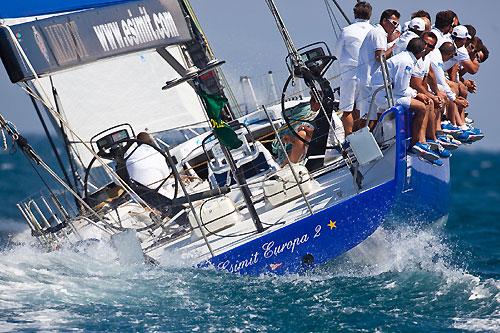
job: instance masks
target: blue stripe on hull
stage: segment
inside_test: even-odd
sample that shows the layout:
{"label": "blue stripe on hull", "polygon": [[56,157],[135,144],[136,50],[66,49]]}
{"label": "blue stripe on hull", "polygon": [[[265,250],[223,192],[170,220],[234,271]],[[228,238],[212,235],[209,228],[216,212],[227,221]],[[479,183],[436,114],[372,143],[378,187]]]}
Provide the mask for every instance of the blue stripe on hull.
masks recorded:
{"label": "blue stripe on hull", "polygon": [[257,274],[269,271],[279,274],[299,271],[308,267],[302,263],[305,255],[314,257],[313,265],[323,263],[345,252],[359,244],[374,232],[381,224],[389,212],[394,200],[395,181],[386,183],[297,222],[210,259],[210,263],[206,263],[201,266],[211,265],[219,270],[223,270],[235,273]]}

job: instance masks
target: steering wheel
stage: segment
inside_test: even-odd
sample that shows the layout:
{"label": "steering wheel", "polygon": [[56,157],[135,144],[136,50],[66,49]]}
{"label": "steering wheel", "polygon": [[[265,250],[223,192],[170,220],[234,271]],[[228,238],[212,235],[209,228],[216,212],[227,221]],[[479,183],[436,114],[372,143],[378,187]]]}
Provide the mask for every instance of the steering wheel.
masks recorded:
{"label": "steering wheel", "polygon": [[[323,79],[323,76],[336,58],[336,57],[329,55],[321,55],[313,58],[307,61],[306,65],[310,65],[313,67],[306,67],[307,69],[300,73],[290,74],[285,83],[282,91],[281,100],[281,110],[282,116],[286,124],[291,131],[293,135],[305,144],[309,145],[311,141],[307,141],[298,134],[290,123],[290,119],[285,112],[285,105],[286,93],[289,84],[295,75],[296,76],[303,77],[308,86],[314,86],[314,81],[319,82],[323,90],[327,90],[326,85],[330,86],[328,80]],[[330,96],[325,96],[324,94],[321,104],[325,107],[326,102]],[[312,66],[312,64],[317,63],[321,61],[321,65]],[[314,121],[300,120],[311,124]]]}
{"label": "steering wheel", "polygon": [[[117,163],[117,167],[119,164],[121,168],[126,168],[126,162],[139,146],[142,144],[150,146],[163,156],[171,170],[174,170],[175,166],[168,157],[168,155],[161,149],[153,145],[138,139],[130,139],[130,138],[116,143],[116,147],[111,148],[109,153],[98,153],[100,157],[111,160]],[[84,185],[84,198],[88,198],[88,179],[91,168],[97,158],[96,159],[95,155],[85,170]],[[179,180],[174,177],[175,181],[174,188],[174,195],[172,199],[177,198],[179,186]],[[157,193],[168,179],[172,175],[173,171],[153,190]],[[125,183],[130,184],[130,177],[127,172],[125,177],[120,176]],[[125,158],[125,154],[134,144],[138,145]],[[115,201],[123,197],[121,194]],[[125,173],[117,171],[117,173],[123,174]]]}

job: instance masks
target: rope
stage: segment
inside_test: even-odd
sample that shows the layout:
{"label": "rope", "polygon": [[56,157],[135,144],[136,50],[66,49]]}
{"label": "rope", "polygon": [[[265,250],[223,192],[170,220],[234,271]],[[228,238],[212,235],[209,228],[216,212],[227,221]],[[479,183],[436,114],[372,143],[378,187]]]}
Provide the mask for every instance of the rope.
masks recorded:
{"label": "rope", "polygon": [[293,41],[279,13],[273,0],[265,0],[274,18],[284,42],[289,54],[289,55],[294,63],[294,65],[302,67],[304,65],[303,61],[294,45]]}

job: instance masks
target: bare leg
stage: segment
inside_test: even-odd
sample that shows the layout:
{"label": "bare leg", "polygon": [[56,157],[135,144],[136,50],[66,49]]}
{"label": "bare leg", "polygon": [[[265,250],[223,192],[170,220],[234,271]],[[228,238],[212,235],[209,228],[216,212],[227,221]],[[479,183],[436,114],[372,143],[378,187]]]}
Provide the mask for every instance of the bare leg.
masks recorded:
{"label": "bare leg", "polygon": [[360,118],[356,120],[353,127],[353,131],[356,131],[366,126],[366,120],[362,118]]}
{"label": "bare leg", "polygon": [[[436,127],[436,131],[441,131],[442,129],[441,124],[441,120],[443,117],[445,110],[446,102],[443,102],[442,106],[438,109],[439,113],[437,116],[436,123],[435,122]],[[447,101],[449,100],[444,92],[440,91],[438,91],[438,96],[442,98],[440,99],[443,101]]]}
{"label": "bare leg", "polygon": [[[292,148],[290,152],[289,157],[291,163],[296,163],[300,161],[301,156],[305,155],[307,146],[303,141],[294,136],[290,136],[286,135],[284,138],[284,142],[286,141],[292,143]],[[312,137],[313,129],[305,126],[298,130],[297,134],[303,139],[309,142]],[[282,166],[288,164],[288,160],[285,159]]]}
{"label": "bare leg", "polygon": [[353,112],[351,112],[343,111],[342,117],[341,119],[343,124],[345,135],[346,136],[351,134],[353,130],[354,121],[353,116]]}
{"label": "bare leg", "polygon": [[[468,93],[467,87],[461,82],[459,82],[459,95],[467,99]],[[465,124],[465,112],[464,108],[460,108],[459,106],[459,113],[461,125]]]}
{"label": "bare leg", "polygon": [[429,115],[428,120],[428,122],[426,128],[426,137],[431,140],[436,141],[436,123],[438,120],[440,116],[440,111],[439,109],[434,107],[434,103],[431,98],[429,105],[427,105]]}
{"label": "bare leg", "polygon": [[413,98],[412,97],[410,105],[410,110],[414,112],[415,114],[411,123],[411,146],[418,142],[426,143],[425,133],[428,117],[428,110],[426,105],[422,102]]}

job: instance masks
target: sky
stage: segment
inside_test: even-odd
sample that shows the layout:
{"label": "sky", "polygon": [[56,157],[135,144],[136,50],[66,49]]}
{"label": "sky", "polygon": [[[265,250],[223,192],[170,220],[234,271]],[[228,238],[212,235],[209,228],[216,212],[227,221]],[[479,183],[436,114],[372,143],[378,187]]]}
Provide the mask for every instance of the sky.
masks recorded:
{"label": "sky", "polygon": [[[243,99],[245,91],[240,84],[240,76],[250,77],[260,103],[268,102],[271,95],[267,71],[273,71],[279,94],[283,80],[287,75],[285,63],[286,49],[274,21],[264,0],[191,0],[192,5],[217,58],[227,62],[222,68],[238,98]],[[499,48],[498,37],[500,30],[498,18],[500,11],[500,1],[486,0],[471,1],[459,0],[441,0],[399,1],[375,0],[371,2],[373,9],[371,23],[377,23],[383,10],[389,8],[397,9],[401,14],[401,21],[408,20],[412,12],[421,9],[427,10],[433,18],[438,11],[452,9],[457,13],[462,24],[473,24],[477,30],[477,36],[481,38],[490,51],[490,58],[482,64],[477,74],[469,77],[475,80],[478,86],[477,94],[469,96],[470,107],[468,109],[471,118],[475,119],[475,126],[486,132],[486,137],[467,149],[498,150],[500,139],[500,115],[497,109],[499,66],[498,55]],[[342,27],[348,24],[336,9],[331,0],[275,0],[276,4],[297,48],[313,42],[324,41],[332,49],[337,39],[326,9],[325,1],[333,7],[335,16]],[[26,133],[41,132],[39,122],[29,99],[20,88],[10,82],[2,65],[0,71],[0,113],[15,123],[20,131]],[[356,0],[338,0],[348,16],[352,19],[352,9]]]}

